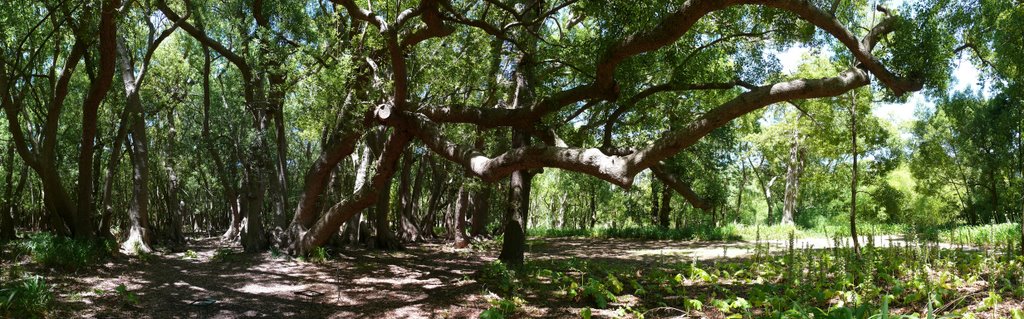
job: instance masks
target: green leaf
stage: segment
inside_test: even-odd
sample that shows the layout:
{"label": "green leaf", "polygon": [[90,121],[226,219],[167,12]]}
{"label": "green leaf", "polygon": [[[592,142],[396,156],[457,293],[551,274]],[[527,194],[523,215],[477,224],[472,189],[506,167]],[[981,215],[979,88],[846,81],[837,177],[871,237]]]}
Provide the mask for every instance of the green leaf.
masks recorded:
{"label": "green leaf", "polygon": [[580,313],[580,317],[583,319],[590,319],[592,315],[592,312],[590,308],[586,307],[585,307],[581,309]]}
{"label": "green leaf", "polygon": [[493,307],[486,310],[480,314],[479,318],[482,319],[504,319],[505,317],[501,310],[495,307]]}

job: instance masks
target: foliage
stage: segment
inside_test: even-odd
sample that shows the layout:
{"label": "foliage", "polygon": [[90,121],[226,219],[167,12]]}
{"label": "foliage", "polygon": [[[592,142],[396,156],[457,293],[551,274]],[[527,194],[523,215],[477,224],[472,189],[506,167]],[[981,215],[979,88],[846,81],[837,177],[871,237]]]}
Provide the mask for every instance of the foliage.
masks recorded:
{"label": "foliage", "polygon": [[[938,248],[933,242],[915,241],[902,246],[876,247],[870,242],[866,243],[859,258],[846,244],[833,249],[791,248],[781,255],[767,255],[762,252],[752,259],[709,263],[668,263],[644,269],[622,264],[574,259],[529,262],[513,275],[495,264],[486,268],[488,273],[507,274],[516,281],[518,294],[531,295],[546,295],[553,291],[559,300],[584,308],[581,317],[592,307],[627,309],[615,301],[630,295],[640,299],[640,304],[629,307],[642,314],[648,310],[665,307],[683,309],[692,315],[718,313],[737,318],[758,313],[757,317],[874,318],[910,318],[941,317],[990,310],[1010,298],[1024,298],[1024,290],[1018,286],[1024,282],[1024,259],[1012,254],[988,254],[978,251]],[[1004,317],[1012,314],[1006,306],[1001,306]],[[991,290],[984,288],[984,282],[992,282]],[[979,298],[959,298],[977,294]]]}
{"label": "foliage", "polygon": [[124,284],[121,284],[116,287],[114,291],[120,299],[127,304],[135,305],[139,305],[139,300],[137,295],[133,292],[129,291]]}
{"label": "foliage", "polygon": [[214,252],[210,259],[211,262],[230,262],[238,258],[238,253],[232,249],[224,248],[217,248]]}
{"label": "foliage", "polygon": [[608,228],[574,229],[531,228],[527,231],[530,236],[543,237],[581,237],[604,238],[621,238],[651,240],[734,240],[740,239],[734,228],[730,226],[718,228],[707,227],[671,228],[663,228],[655,226],[644,226],[640,227]]}
{"label": "foliage", "polygon": [[331,256],[324,247],[317,247],[310,252],[308,258],[309,262],[317,263],[321,264],[326,263],[330,260]]}
{"label": "foliage", "polygon": [[12,318],[41,318],[46,317],[47,313],[51,310],[51,305],[54,299],[53,294],[43,278],[37,275],[27,275],[23,274],[20,278],[5,278],[4,282],[0,284],[0,316]]}
{"label": "foliage", "polygon": [[47,267],[71,271],[77,270],[97,262],[109,256],[113,249],[113,243],[98,241],[82,241],[59,236],[44,232],[31,234],[19,244],[22,250],[26,251],[33,261]]}

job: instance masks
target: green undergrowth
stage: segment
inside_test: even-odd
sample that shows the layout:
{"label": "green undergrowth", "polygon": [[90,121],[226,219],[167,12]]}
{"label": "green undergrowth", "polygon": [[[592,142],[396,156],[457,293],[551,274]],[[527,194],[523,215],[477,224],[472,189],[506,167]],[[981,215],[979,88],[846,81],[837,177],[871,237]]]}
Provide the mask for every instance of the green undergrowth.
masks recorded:
{"label": "green undergrowth", "polygon": [[116,244],[112,241],[92,240],[94,241],[78,240],[55,235],[48,233],[42,232],[30,234],[26,237],[10,244],[13,257],[28,256],[35,263],[43,267],[66,271],[76,271],[103,260],[110,256],[116,249]]}
{"label": "green undergrowth", "polygon": [[743,239],[733,226],[715,228],[698,227],[686,228],[666,228],[651,226],[643,227],[604,228],[582,229],[533,228],[528,230],[528,235],[534,237],[575,237],[608,238],[640,239],[647,240],[738,240]]}
{"label": "green undergrowth", "polygon": [[941,249],[933,242],[920,241],[904,246],[887,248],[877,247],[872,239],[866,242],[859,256],[849,247],[816,250],[795,248],[791,239],[789,247],[777,254],[758,253],[748,259],[717,262],[689,262],[639,265],[629,261],[597,261],[574,259],[530,261],[516,269],[496,261],[482,269],[476,274],[493,306],[481,316],[488,318],[511,318],[523,316],[522,306],[534,303],[581,309],[573,313],[586,318],[600,311],[628,318],[675,316],[742,318],[972,318],[980,317],[1020,318],[1021,312],[1013,309],[1024,299],[1024,258],[1008,245],[998,245],[1006,249],[980,250]]}
{"label": "green undergrowth", "polygon": [[939,231],[938,236],[942,242],[975,246],[997,246],[1003,243],[1015,241],[1019,241],[1021,237],[1021,230],[1019,224],[1015,223],[1003,223],[1001,224],[970,226],[963,226]]}
{"label": "green undergrowth", "polygon": [[43,277],[27,273],[17,266],[12,266],[0,274],[0,318],[45,318],[54,300],[52,290]]}
{"label": "green undergrowth", "polygon": [[[754,241],[761,240],[787,240],[791,233],[796,239],[848,237],[850,233],[848,225],[816,225],[812,227],[802,227],[794,225],[758,225],[729,224],[720,227],[665,228],[651,226],[610,228],[599,227],[591,229],[564,229],[540,227],[529,229],[528,236],[544,238],[567,237],[640,239],[645,240],[732,240]],[[1013,241],[1019,241],[1021,237],[1019,224],[1011,223],[971,226],[919,226],[900,224],[886,224],[858,223],[859,236],[898,236],[910,240],[926,240],[966,246],[994,246]]]}

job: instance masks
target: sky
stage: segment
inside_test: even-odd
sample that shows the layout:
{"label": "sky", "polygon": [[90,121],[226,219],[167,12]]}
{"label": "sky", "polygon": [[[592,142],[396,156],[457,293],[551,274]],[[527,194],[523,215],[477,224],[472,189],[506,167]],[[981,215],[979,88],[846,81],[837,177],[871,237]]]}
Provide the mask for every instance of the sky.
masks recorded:
{"label": "sky", "polygon": [[[934,108],[934,102],[930,101],[920,92],[914,92],[905,103],[878,103],[873,106],[873,112],[877,117],[888,120],[896,124],[915,119],[915,111],[919,108]],[[987,92],[979,84],[980,72],[969,60],[967,55],[961,55],[954,63],[954,69],[952,73],[952,81],[949,92],[963,91],[969,89],[973,91],[982,91],[985,96]],[[811,51],[808,47],[794,46],[775,54],[779,60],[782,67],[782,72],[786,74],[793,74],[801,63],[806,60]]]}

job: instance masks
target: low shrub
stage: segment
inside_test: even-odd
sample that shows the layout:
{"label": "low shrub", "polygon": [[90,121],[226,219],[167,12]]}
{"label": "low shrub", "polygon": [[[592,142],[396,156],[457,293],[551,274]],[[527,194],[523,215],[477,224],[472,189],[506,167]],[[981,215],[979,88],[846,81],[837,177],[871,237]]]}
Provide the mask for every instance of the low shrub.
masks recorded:
{"label": "low shrub", "polygon": [[40,318],[45,317],[50,306],[53,300],[53,295],[45,281],[41,276],[33,275],[23,275],[23,277],[0,284],[0,317],[9,318]]}
{"label": "low shrub", "polygon": [[111,242],[97,241],[83,241],[55,235],[48,233],[36,233],[30,235],[19,243],[20,249],[29,255],[33,261],[46,267],[55,268],[63,270],[76,270],[104,259],[109,256],[114,247]]}

